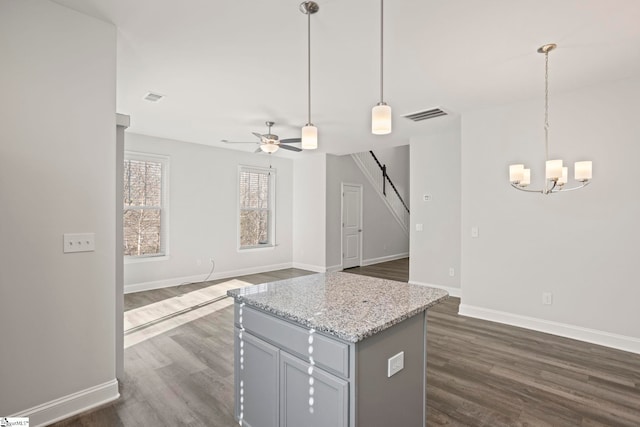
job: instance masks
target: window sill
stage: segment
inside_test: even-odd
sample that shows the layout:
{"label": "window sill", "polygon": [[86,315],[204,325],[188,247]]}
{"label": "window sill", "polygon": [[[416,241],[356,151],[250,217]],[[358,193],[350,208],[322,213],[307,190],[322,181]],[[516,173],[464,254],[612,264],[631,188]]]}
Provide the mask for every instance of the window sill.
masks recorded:
{"label": "window sill", "polygon": [[169,260],[169,256],[167,255],[160,255],[158,256],[147,256],[135,257],[125,256],[124,259],[124,264],[137,264],[141,263],[161,261],[165,261]]}
{"label": "window sill", "polygon": [[258,251],[271,250],[275,249],[276,245],[277,244],[268,244],[270,245],[266,245],[247,247],[239,247],[237,251],[240,252],[253,252]]}

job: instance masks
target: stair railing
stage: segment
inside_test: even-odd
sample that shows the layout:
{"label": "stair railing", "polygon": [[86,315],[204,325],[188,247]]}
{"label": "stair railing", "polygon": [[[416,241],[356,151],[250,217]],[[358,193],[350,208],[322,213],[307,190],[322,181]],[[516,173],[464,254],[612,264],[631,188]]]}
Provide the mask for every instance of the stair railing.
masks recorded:
{"label": "stair railing", "polygon": [[[369,150],[369,156],[366,152],[353,154],[352,156],[365,175],[370,181],[376,190],[381,196],[400,225],[407,234],[409,233],[409,217],[410,211],[388,174],[386,165],[381,164],[373,152]],[[387,191],[387,184],[391,186],[392,192]]]}

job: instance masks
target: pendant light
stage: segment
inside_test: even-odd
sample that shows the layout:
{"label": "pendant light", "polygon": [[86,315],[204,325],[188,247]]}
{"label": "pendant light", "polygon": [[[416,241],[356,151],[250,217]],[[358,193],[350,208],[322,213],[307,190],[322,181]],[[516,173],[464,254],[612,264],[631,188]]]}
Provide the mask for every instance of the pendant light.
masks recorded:
{"label": "pendant light", "polygon": [[300,4],[300,11],[308,16],[308,29],[307,33],[308,39],[308,105],[308,120],[306,125],[302,128],[301,137],[301,149],[316,149],[318,145],[317,128],[311,123],[311,45],[310,20],[311,14],[318,12],[319,8],[318,4],[312,1],[307,1]]}
{"label": "pendant light", "polygon": [[380,0],[380,4],[381,8],[380,13],[380,101],[372,110],[372,134],[382,135],[391,133],[392,123],[391,107],[384,102],[383,93],[383,40],[384,0]]}
{"label": "pendant light", "polygon": [[531,176],[530,169],[525,168],[523,164],[514,164],[509,166],[510,181],[513,188],[523,191],[550,194],[566,191],[581,189],[590,183],[592,178],[592,161],[583,161],[575,162],[574,169],[574,178],[580,185],[569,188],[565,186],[568,180],[568,167],[563,167],[563,162],[561,159],[555,160],[548,160],[549,144],[548,138],[549,130],[549,75],[548,71],[549,57],[549,53],[558,46],[552,43],[541,46],[536,52],[545,54],[545,105],[544,124],[545,146],[545,185],[540,189],[530,189]]}

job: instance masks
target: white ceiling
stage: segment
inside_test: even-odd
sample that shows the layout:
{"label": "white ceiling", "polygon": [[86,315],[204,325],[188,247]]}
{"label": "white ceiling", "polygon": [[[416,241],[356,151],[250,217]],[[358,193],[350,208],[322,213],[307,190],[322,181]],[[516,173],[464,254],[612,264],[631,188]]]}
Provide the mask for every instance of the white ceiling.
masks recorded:
{"label": "white ceiling", "polygon": [[[320,151],[339,154],[406,144],[411,136],[437,131],[466,111],[543,95],[544,58],[535,51],[542,44],[554,42],[560,46],[550,56],[551,94],[640,74],[640,0],[398,0],[385,2],[385,100],[393,107],[393,134],[382,137],[370,134],[370,110],[379,100],[379,1],[364,0],[317,0],[321,10],[311,17],[312,45],[312,120],[319,129]],[[265,120],[276,121],[273,131],[282,138],[297,137],[307,120],[306,45],[307,17],[298,10],[301,0],[135,0],[54,0],[61,4],[114,24],[118,27],[117,112],[131,115],[133,132],[228,148],[254,150],[255,144],[224,145],[220,139],[253,141],[252,131],[266,133]],[[452,112],[455,116],[414,123],[400,115],[437,106]],[[156,104],[141,99],[150,90],[167,96]]]}

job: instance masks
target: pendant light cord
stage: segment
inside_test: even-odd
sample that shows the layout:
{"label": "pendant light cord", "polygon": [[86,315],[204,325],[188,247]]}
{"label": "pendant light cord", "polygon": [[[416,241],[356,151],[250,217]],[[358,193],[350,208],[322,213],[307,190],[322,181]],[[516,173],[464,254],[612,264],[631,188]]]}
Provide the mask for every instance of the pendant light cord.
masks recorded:
{"label": "pendant light cord", "polygon": [[307,124],[311,126],[311,40],[310,42],[311,36],[310,28],[311,18],[311,12],[307,10],[308,22],[308,120]]}
{"label": "pendant light cord", "polygon": [[384,104],[383,95],[383,88],[384,74],[383,65],[384,61],[383,44],[383,33],[384,11],[384,0],[381,0],[380,5],[381,3],[380,18],[380,104]]}
{"label": "pendant light cord", "polygon": [[548,140],[549,126],[549,121],[548,119],[549,115],[548,111],[549,107],[549,91],[548,87],[549,83],[548,82],[549,78],[548,69],[548,61],[549,53],[548,50],[545,54],[545,115],[544,120],[545,142],[545,161],[549,160],[549,144]]}

